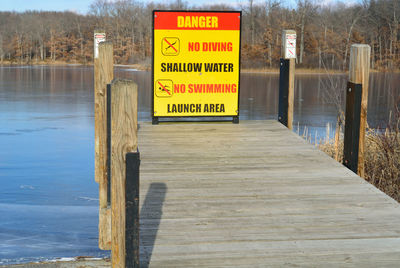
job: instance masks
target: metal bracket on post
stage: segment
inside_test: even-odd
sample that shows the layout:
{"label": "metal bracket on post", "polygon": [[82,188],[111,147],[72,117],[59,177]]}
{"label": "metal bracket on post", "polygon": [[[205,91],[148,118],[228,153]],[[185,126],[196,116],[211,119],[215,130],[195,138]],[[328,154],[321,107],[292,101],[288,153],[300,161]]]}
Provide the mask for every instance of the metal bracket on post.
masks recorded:
{"label": "metal bracket on post", "polygon": [[126,262],[125,260],[126,267],[139,268],[140,263],[139,260],[139,186],[140,182],[139,178],[140,156],[139,150],[136,152],[131,152],[126,154],[126,192],[125,196],[126,212],[125,244],[126,254]]}
{"label": "metal bracket on post", "polygon": [[152,117],[152,125],[158,125],[159,124],[159,120],[158,117]]}
{"label": "metal bracket on post", "polygon": [[351,170],[356,173],[358,169],[359,139],[360,131],[361,101],[362,97],[362,84],[357,84],[348,82],[346,96],[345,128],[344,145],[344,153],[343,164]]}
{"label": "metal bracket on post", "polygon": [[111,84],[107,84],[106,95],[107,93],[107,101],[106,105],[107,121],[107,157],[106,161],[107,169],[107,203],[109,207],[111,204]]}
{"label": "metal bracket on post", "polygon": [[279,89],[279,104],[278,121],[287,127],[288,125],[288,108],[289,80],[289,72],[290,60],[281,58],[280,61],[280,68]]}

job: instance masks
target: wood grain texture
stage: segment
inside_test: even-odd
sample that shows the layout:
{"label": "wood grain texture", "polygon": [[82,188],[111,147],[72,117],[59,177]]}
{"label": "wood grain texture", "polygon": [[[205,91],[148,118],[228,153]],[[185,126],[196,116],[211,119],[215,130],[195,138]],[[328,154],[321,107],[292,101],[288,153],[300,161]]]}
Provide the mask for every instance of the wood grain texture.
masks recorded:
{"label": "wood grain texture", "polygon": [[100,44],[103,49],[100,55],[100,45],[99,48],[99,58],[94,59],[94,93],[95,129],[95,181],[99,183],[104,176],[105,157],[103,156],[105,148],[103,148],[106,140],[106,85],[112,81],[113,77],[113,61],[111,57],[110,61],[110,53],[112,57],[113,52],[111,42],[106,46]]}
{"label": "wood grain texture", "polygon": [[137,146],[138,142],[137,135],[137,85],[129,80],[121,80],[117,79],[112,81],[111,88],[111,202],[112,218],[111,222],[112,244],[112,267],[125,268],[125,222],[126,218],[125,211],[125,203],[126,161],[126,153],[137,151]]}
{"label": "wood grain texture", "polygon": [[358,167],[358,174],[362,177],[364,177],[364,166],[365,136],[367,124],[367,118],[368,96],[369,83],[370,63],[370,57],[371,49],[369,45],[359,44],[355,44],[351,46],[350,54],[349,73],[349,81],[358,84],[362,84],[362,95],[361,106],[360,127],[359,144]]}
{"label": "wood grain texture", "polygon": [[242,121],[237,125],[226,123],[164,123],[154,126],[149,122],[140,122],[139,143],[141,156],[140,181],[140,256],[143,267],[390,267],[396,267],[400,261],[400,207],[398,203],[322,152],[276,121]]}
{"label": "wood grain texture", "polygon": [[[100,211],[107,208],[108,203],[107,198],[108,183],[107,178],[107,123],[107,99],[106,88],[113,78],[113,47],[112,42],[103,42],[99,44],[99,57],[94,60],[94,65],[95,107],[94,105],[95,113],[95,179],[99,184],[99,203]],[[111,232],[110,219],[106,219],[103,217],[110,217],[110,213],[99,213],[99,248],[105,250],[110,250]]]}
{"label": "wood grain texture", "polygon": [[111,208],[100,208],[99,211],[99,248],[105,250],[110,250],[111,248]]}

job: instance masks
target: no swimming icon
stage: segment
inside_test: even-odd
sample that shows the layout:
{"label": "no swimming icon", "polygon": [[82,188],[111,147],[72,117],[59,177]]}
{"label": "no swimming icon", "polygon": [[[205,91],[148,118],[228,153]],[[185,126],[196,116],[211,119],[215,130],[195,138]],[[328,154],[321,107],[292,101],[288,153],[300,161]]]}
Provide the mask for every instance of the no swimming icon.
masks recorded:
{"label": "no swimming icon", "polygon": [[159,97],[171,97],[173,93],[173,81],[168,79],[158,79],[155,84],[156,92],[156,96]]}

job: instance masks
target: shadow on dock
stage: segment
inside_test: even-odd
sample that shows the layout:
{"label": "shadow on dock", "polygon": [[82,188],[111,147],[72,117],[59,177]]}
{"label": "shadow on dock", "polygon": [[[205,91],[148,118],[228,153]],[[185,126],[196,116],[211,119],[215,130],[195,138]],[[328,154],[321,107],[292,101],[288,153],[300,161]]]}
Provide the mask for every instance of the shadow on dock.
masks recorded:
{"label": "shadow on dock", "polygon": [[140,216],[141,220],[140,229],[140,245],[143,249],[142,253],[147,257],[143,258],[141,255],[141,260],[140,267],[148,268],[153,251],[154,246],[162,215],[163,214],[162,209],[166,194],[167,190],[167,187],[165,183],[152,183],[149,188],[144,202],[141,209]]}

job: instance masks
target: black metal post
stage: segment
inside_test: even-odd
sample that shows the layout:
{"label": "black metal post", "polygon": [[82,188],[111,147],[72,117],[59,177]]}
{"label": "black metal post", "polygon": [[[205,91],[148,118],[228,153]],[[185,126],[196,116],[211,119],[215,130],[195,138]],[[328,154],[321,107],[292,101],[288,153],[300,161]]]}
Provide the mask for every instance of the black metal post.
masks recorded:
{"label": "black metal post", "polygon": [[279,104],[278,121],[280,122],[287,127],[288,125],[288,104],[289,82],[289,72],[290,60],[281,58],[280,61],[280,69],[279,90]]}
{"label": "black metal post", "polygon": [[343,164],[357,174],[358,164],[359,143],[360,123],[361,108],[362,90],[362,85],[348,82],[347,88],[346,99],[345,131],[344,142],[344,153]]}
{"label": "black metal post", "polygon": [[125,235],[126,257],[126,268],[139,268],[140,263],[139,260],[139,178],[140,156],[140,152],[132,152],[126,154],[126,192],[125,196],[126,204],[126,228]]}
{"label": "black metal post", "polygon": [[107,180],[107,203],[109,207],[111,204],[111,84],[107,84],[107,93],[106,91],[107,97],[106,109],[107,121],[107,152],[106,156]]}

